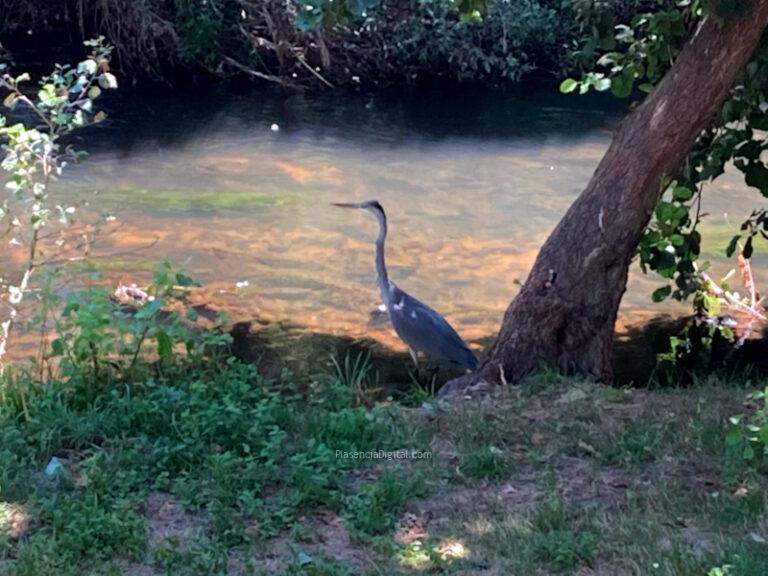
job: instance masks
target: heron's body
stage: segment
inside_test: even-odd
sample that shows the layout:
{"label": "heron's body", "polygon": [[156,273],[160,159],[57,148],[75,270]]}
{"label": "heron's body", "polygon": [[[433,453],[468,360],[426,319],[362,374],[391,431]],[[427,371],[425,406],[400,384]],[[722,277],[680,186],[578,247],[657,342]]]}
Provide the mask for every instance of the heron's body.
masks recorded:
{"label": "heron's body", "polygon": [[379,233],[376,243],[376,256],[377,283],[390,320],[398,336],[415,352],[422,352],[436,359],[457,363],[469,369],[476,369],[478,361],[474,354],[453,328],[438,312],[402,290],[389,280],[385,262],[384,247],[387,231],[386,215],[380,204],[376,200],[355,204],[335,204],[342,207],[366,209],[377,217],[379,224]]}

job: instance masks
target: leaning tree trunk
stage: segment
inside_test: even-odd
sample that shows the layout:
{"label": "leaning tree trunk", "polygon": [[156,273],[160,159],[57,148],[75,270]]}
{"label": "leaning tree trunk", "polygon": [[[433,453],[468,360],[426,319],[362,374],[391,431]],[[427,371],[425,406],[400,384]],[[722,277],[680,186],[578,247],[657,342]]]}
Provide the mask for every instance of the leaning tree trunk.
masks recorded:
{"label": "leaning tree trunk", "polygon": [[623,121],[586,189],[582,192],[544,244],[525,284],[507,310],[496,342],[478,372],[454,381],[445,387],[443,394],[456,392],[481,381],[514,383],[544,365],[555,366],[562,370],[583,372],[607,383],[612,380],[612,342],[618,307],[626,286],[629,264],[660,195],[662,178],[675,173],[700,134],[713,119],[755,49],[768,22],[768,0],[744,0],[748,5],[740,16],[724,23],[707,16],[658,86],[635,111]]}

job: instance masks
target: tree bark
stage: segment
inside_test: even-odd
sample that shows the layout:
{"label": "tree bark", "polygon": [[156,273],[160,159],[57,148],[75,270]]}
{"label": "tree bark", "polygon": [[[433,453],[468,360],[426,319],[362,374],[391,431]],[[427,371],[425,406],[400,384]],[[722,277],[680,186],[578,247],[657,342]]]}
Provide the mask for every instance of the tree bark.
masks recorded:
{"label": "tree bark", "polygon": [[621,123],[608,150],[588,184],[544,244],[521,291],[508,307],[497,339],[488,356],[477,372],[447,384],[441,392],[444,397],[482,382],[515,383],[543,366],[554,366],[563,371],[584,373],[604,382],[612,381],[612,354],[614,326],[621,297],[625,291],[629,265],[661,193],[661,180],[677,171],[701,132],[711,123],[758,44],[768,21],[768,0],[749,0],[741,15],[724,23],[706,16],[661,82],[639,107]]}

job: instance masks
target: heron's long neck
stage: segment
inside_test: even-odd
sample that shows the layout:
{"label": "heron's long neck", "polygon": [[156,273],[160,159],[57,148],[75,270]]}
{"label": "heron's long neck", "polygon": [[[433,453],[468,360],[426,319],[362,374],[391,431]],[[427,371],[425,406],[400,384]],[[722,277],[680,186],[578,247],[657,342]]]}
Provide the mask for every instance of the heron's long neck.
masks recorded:
{"label": "heron's long neck", "polygon": [[379,222],[379,234],[376,243],[376,251],[375,255],[376,259],[377,283],[380,289],[381,294],[385,304],[389,304],[389,284],[388,273],[386,267],[384,250],[387,233],[387,225],[386,218],[383,214],[375,213]]}

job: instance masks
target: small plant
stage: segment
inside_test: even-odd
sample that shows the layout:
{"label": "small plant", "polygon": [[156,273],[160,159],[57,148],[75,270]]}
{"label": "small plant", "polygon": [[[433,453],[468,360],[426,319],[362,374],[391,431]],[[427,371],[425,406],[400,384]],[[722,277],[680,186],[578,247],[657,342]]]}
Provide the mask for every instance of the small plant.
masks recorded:
{"label": "small plant", "polygon": [[364,405],[371,405],[372,399],[380,390],[371,384],[372,374],[371,353],[361,351],[353,357],[348,351],[341,364],[335,356],[331,356],[331,360],[335,368],[337,378],[340,384],[354,395],[357,404]]}
{"label": "small plant", "polygon": [[659,427],[640,422],[633,422],[626,427],[616,438],[611,441],[604,451],[604,457],[607,463],[628,466],[644,463],[657,458],[664,438],[664,430]]}
{"label": "small plant", "polygon": [[535,511],[531,519],[533,531],[529,536],[529,544],[534,558],[549,563],[559,570],[571,570],[581,562],[588,562],[592,559],[597,542],[596,534],[582,526],[582,522],[568,511],[557,489],[556,479],[551,475],[547,475],[544,482],[547,493],[545,498]]}
{"label": "small plant", "polygon": [[192,541],[187,550],[181,550],[178,541],[172,540],[164,542],[154,552],[156,565],[167,574],[173,576],[205,576],[213,574],[226,574],[228,566],[226,551],[215,543],[207,539],[198,538]]}
{"label": "small plant", "polygon": [[535,533],[532,537],[532,544],[535,558],[550,563],[560,570],[572,570],[581,562],[589,562],[593,557],[597,542],[597,536],[591,532],[576,532],[568,530],[553,530],[543,533]]}
{"label": "small plant", "polygon": [[[735,268],[718,281],[713,280],[705,271],[697,271],[696,289],[694,301],[694,315],[692,323],[680,334],[670,337],[668,350],[657,355],[659,375],[671,381],[678,375],[695,376],[696,371],[725,367],[759,325],[768,321],[762,299],[756,285],[750,259],[751,247],[739,245],[738,237],[733,240],[733,249],[740,248]],[[736,274],[744,291],[743,295],[730,287],[730,279]],[[728,344],[716,349],[715,343]]]}
{"label": "small plant", "polygon": [[131,288],[132,298],[122,299],[124,287],[119,287],[114,294],[102,287],[91,287],[83,291],[74,291],[60,301],[62,309],[55,322],[57,338],[52,341],[48,359],[59,358],[61,374],[67,378],[89,373],[95,381],[119,371],[128,374],[144,360],[143,354],[149,343],[155,344],[152,351],[161,362],[171,360],[180,344],[190,354],[196,352],[199,345],[190,328],[197,317],[193,310],[187,313],[185,326],[179,311],[168,307],[175,303],[184,304],[187,289],[195,283],[185,274],[173,272],[169,264],[163,263],[156,272],[151,285],[145,290]]}
{"label": "small plant", "polygon": [[498,480],[503,478],[509,473],[509,464],[505,455],[502,450],[495,446],[484,446],[479,449],[470,451],[463,455],[460,464],[460,470],[462,474],[472,479],[483,479]]}
{"label": "small plant", "polygon": [[726,443],[729,450],[739,452],[744,461],[754,465],[759,465],[768,461],[768,386],[764,390],[755,392],[748,396],[749,400],[757,404],[757,409],[749,416],[735,416],[730,419],[730,428],[726,438]]}
{"label": "small plant", "polygon": [[[101,38],[84,43],[92,50],[90,56],[75,67],[57,65],[52,74],[42,79],[35,97],[28,96],[25,88],[30,79],[28,73],[13,77],[7,71],[5,65],[0,65],[0,85],[7,93],[3,104],[10,109],[24,108],[33,113],[40,125],[31,127],[21,123],[8,125],[5,117],[0,116],[0,138],[4,140],[2,167],[9,175],[5,187],[12,195],[0,205],[0,224],[5,226],[4,235],[10,236],[11,249],[25,251],[26,256],[21,272],[0,274],[0,299],[4,300],[7,307],[0,321],[0,372],[5,368],[4,361],[12,327],[17,320],[20,306],[30,287],[32,276],[42,263],[45,256],[42,241],[43,229],[50,228],[49,236],[59,236],[53,246],[59,248],[64,244],[63,228],[70,224],[76,211],[75,206],[56,203],[50,194],[50,185],[62,172],[68,161],[81,161],[86,155],[62,144],[62,138],[77,129],[103,121],[105,114],[94,110],[94,102],[104,90],[117,88],[116,78],[109,72],[109,58],[112,48]],[[58,230],[52,226],[55,221],[59,224]]]}
{"label": "small plant", "polygon": [[348,505],[349,513],[349,523],[355,532],[361,535],[378,535],[386,533],[394,524],[395,519],[394,515],[407,500],[426,493],[427,487],[424,478],[417,474],[412,474],[404,477],[392,472],[388,472],[375,482],[364,485],[358,494],[352,497]]}

